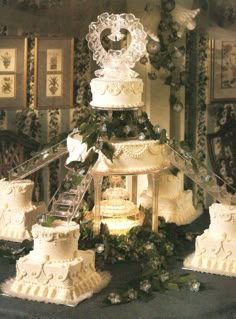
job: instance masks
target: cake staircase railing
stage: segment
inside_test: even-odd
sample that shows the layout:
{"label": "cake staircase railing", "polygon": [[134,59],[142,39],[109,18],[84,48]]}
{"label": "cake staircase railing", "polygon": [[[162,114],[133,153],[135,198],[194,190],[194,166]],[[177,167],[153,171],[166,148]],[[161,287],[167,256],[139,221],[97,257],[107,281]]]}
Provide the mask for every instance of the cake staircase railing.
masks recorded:
{"label": "cake staircase railing", "polygon": [[185,150],[180,147],[179,146],[177,151],[172,145],[166,144],[168,153],[168,157],[170,161],[170,163],[181,171],[187,176],[195,183],[199,186],[216,200],[222,204],[231,205],[236,205],[236,189],[220,177],[211,171],[206,167],[197,161],[196,158],[185,152]]}
{"label": "cake staircase railing", "polygon": [[[80,206],[86,192],[91,182],[93,177],[91,173],[92,169],[92,166],[90,166],[85,175],[81,176],[77,172],[70,169],[65,178],[61,184],[58,188],[49,202],[48,207],[48,213],[46,214],[53,216],[67,219],[68,222],[75,218],[80,214],[79,211]],[[77,181],[77,185],[73,185],[73,180]],[[68,187],[64,188],[64,185],[71,185]]]}
{"label": "cake staircase railing", "polygon": [[12,169],[8,172],[9,181],[23,179],[39,170],[40,169],[44,167],[49,165],[52,162],[58,159],[69,153],[68,152],[66,145],[66,139],[63,139],[63,140],[49,147],[45,148],[39,152],[38,152],[32,157],[28,160],[20,164]]}

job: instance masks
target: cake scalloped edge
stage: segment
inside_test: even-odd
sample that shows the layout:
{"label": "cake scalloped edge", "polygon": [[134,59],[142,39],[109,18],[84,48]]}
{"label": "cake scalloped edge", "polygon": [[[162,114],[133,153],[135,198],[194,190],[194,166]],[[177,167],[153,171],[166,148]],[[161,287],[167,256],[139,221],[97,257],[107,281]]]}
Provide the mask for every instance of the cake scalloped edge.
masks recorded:
{"label": "cake scalloped edge", "polygon": [[[183,266],[183,269],[196,271],[204,273],[208,273],[212,274],[221,275],[232,277],[236,277],[236,262],[235,260],[229,260],[225,261],[220,265],[219,261],[216,259],[204,257],[196,257],[194,252],[185,258]],[[207,264],[208,268],[193,265],[193,259],[197,259],[196,258],[199,260],[197,261],[202,263],[202,261]],[[235,271],[235,272],[231,271],[227,271],[221,268],[225,267],[226,269],[232,267],[232,264]]]}
{"label": "cake scalloped edge", "polygon": [[[1,289],[4,295],[35,301],[49,303],[61,304],[74,307],[84,300],[91,297],[94,293],[97,293],[107,286],[111,279],[111,274],[108,272],[97,272],[93,273],[101,277],[101,282],[94,287],[92,287],[86,292],[82,294],[77,296],[73,299],[70,300],[72,301],[67,300],[66,302],[59,298],[54,297],[50,297],[49,290],[47,286],[45,286],[45,290],[46,292],[44,296],[41,296],[37,295],[33,296],[29,293],[17,293],[11,290],[11,288],[15,280],[15,278],[14,277],[7,280],[3,283],[1,285]],[[38,285],[30,283],[27,291],[40,291],[41,288],[42,290],[42,285],[38,284]],[[63,288],[58,288],[54,287],[54,289],[65,289]]]}

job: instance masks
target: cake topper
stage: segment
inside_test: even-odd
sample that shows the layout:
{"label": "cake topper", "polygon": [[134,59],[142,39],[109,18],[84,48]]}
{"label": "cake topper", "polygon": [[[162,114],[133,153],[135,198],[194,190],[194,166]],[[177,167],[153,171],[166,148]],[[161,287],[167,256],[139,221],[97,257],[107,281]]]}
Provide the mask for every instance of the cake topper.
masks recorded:
{"label": "cake topper", "polygon": [[[134,78],[138,76],[136,72],[132,70],[136,63],[144,54],[146,50],[146,34],[141,23],[139,21],[133,14],[114,14],[104,13],[98,17],[98,22],[92,22],[89,26],[89,32],[86,37],[89,47],[93,52],[93,58],[101,68],[94,72],[96,76],[110,79],[113,78],[125,79],[130,78]],[[111,41],[116,42],[122,40],[125,34],[121,33],[121,29],[125,29],[129,32],[131,37],[129,46],[120,50],[111,50],[106,51],[102,45],[101,40],[101,34],[105,29],[110,29],[111,33],[108,37]]]}

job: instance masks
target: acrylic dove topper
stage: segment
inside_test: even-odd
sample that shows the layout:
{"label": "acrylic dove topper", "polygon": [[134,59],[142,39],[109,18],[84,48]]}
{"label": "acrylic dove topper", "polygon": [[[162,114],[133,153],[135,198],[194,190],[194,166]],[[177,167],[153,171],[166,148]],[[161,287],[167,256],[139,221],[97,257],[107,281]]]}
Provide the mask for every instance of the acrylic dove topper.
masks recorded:
{"label": "acrylic dove topper", "polygon": [[[138,74],[134,71],[132,69],[137,61],[143,56],[146,51],[146,34],[141,23],[139,21],[133,14],[112,14],[104,13],[98,17],[98,22],[92,22],[89,26],[89,32],[86,37],[89,47],[93,52],[93,58],[101,68],[95,72],[96,76],[110,79],[115,78],[124,79],[137,77]],[[107,37],[112,41],[116,42],[123,39],[125,35],[121,33],[121,29],[127,30],[130,34],[131,39],[128,47],[120,50],[105,50],[101,42],[101,33],[107,29],[111,29],[111,34]]]}

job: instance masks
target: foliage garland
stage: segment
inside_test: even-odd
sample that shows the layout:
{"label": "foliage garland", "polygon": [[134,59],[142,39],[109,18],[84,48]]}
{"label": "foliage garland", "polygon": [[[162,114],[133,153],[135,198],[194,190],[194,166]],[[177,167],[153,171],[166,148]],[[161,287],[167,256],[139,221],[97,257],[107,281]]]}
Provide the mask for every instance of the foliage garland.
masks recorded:
{"label": "foliage garland", "polygon": [[[59,123],[58,118],[60,115],[60,113],[58,109],[53,110],[49,111],[49,140],[50,144],[54,144],[57,142],[57,138],[59,134]],[[59,183],[59,177],[58,175],[60,160],[57,160],[49,164],[49,172],[50,192],[50,198],[55,193],[58,187]]]}
{"label": "foliage garland", "polygon": [[[208,39],[205,34],[200,34],[198,41],[198,57],[199,61],[198,66],[199,64],[198,71],[198,90],[197,94],[198,98],[197,103],[197,135],[196,148],[197,156],[200,162],[204,165],[206,158],[206,118],[207,114],[206,101],[206,93],[208,77],[207,74]],[[197,198],[198,202],[197,205],[202,206],[204,205],[204,191],[199,187],[197,187]]]}
{"label": "foliage garland", "polygon": [[27,68],[28,72],[27,77],[27,109],[23,110],[16,113],[16,130],[18,134],[26,135],[38,141],[40,140],[41,134],[41,124],[40,124],[38,112],[33,109],[34,103],[34,94],[33,94],[35,82],[34,77],[34,61],[35,39],[35,35],[32,33],[27,33],[26,35],[28,39],[28,53],[27,51],[28,56],[27,63],[28,63]]}
{"label": "foliage garland", "polygon": [[[0,36],[7,36],[8,34],[8,27],[4,25],[0,25]],[[0,127],[3,126],[5,120],[6,114],[7,113],[3,110],[1,110],[0,113]]]}
{"label": "foliage garland", "polygon": [[[159,71],[162,69],[165,70],[165,84],[170,86],[170,95],[169,99],[170,107],[175,111],[180,113],[183,109],[183,104],[180,98],[180,88],[185,85],[187,76],[184,64],[185,48],[183,45],[179,46],[177,42],[182,36],[179,31],[181,26],[172,18],[172,12],[175,7],[175,0],[166,1],[168,0],[161,0],[160,10],[161,18],[158,28],[157,35],[158,38],[151,36],[148,37],[147,49],[149,61],[154,68]],[[150,80],[154,80],[158,77],[155,72],[148,73]],[[145,56],[140,62],[146,64],[148,60]],[[150,10],[148,4],[145,9],[147,12]]]}

